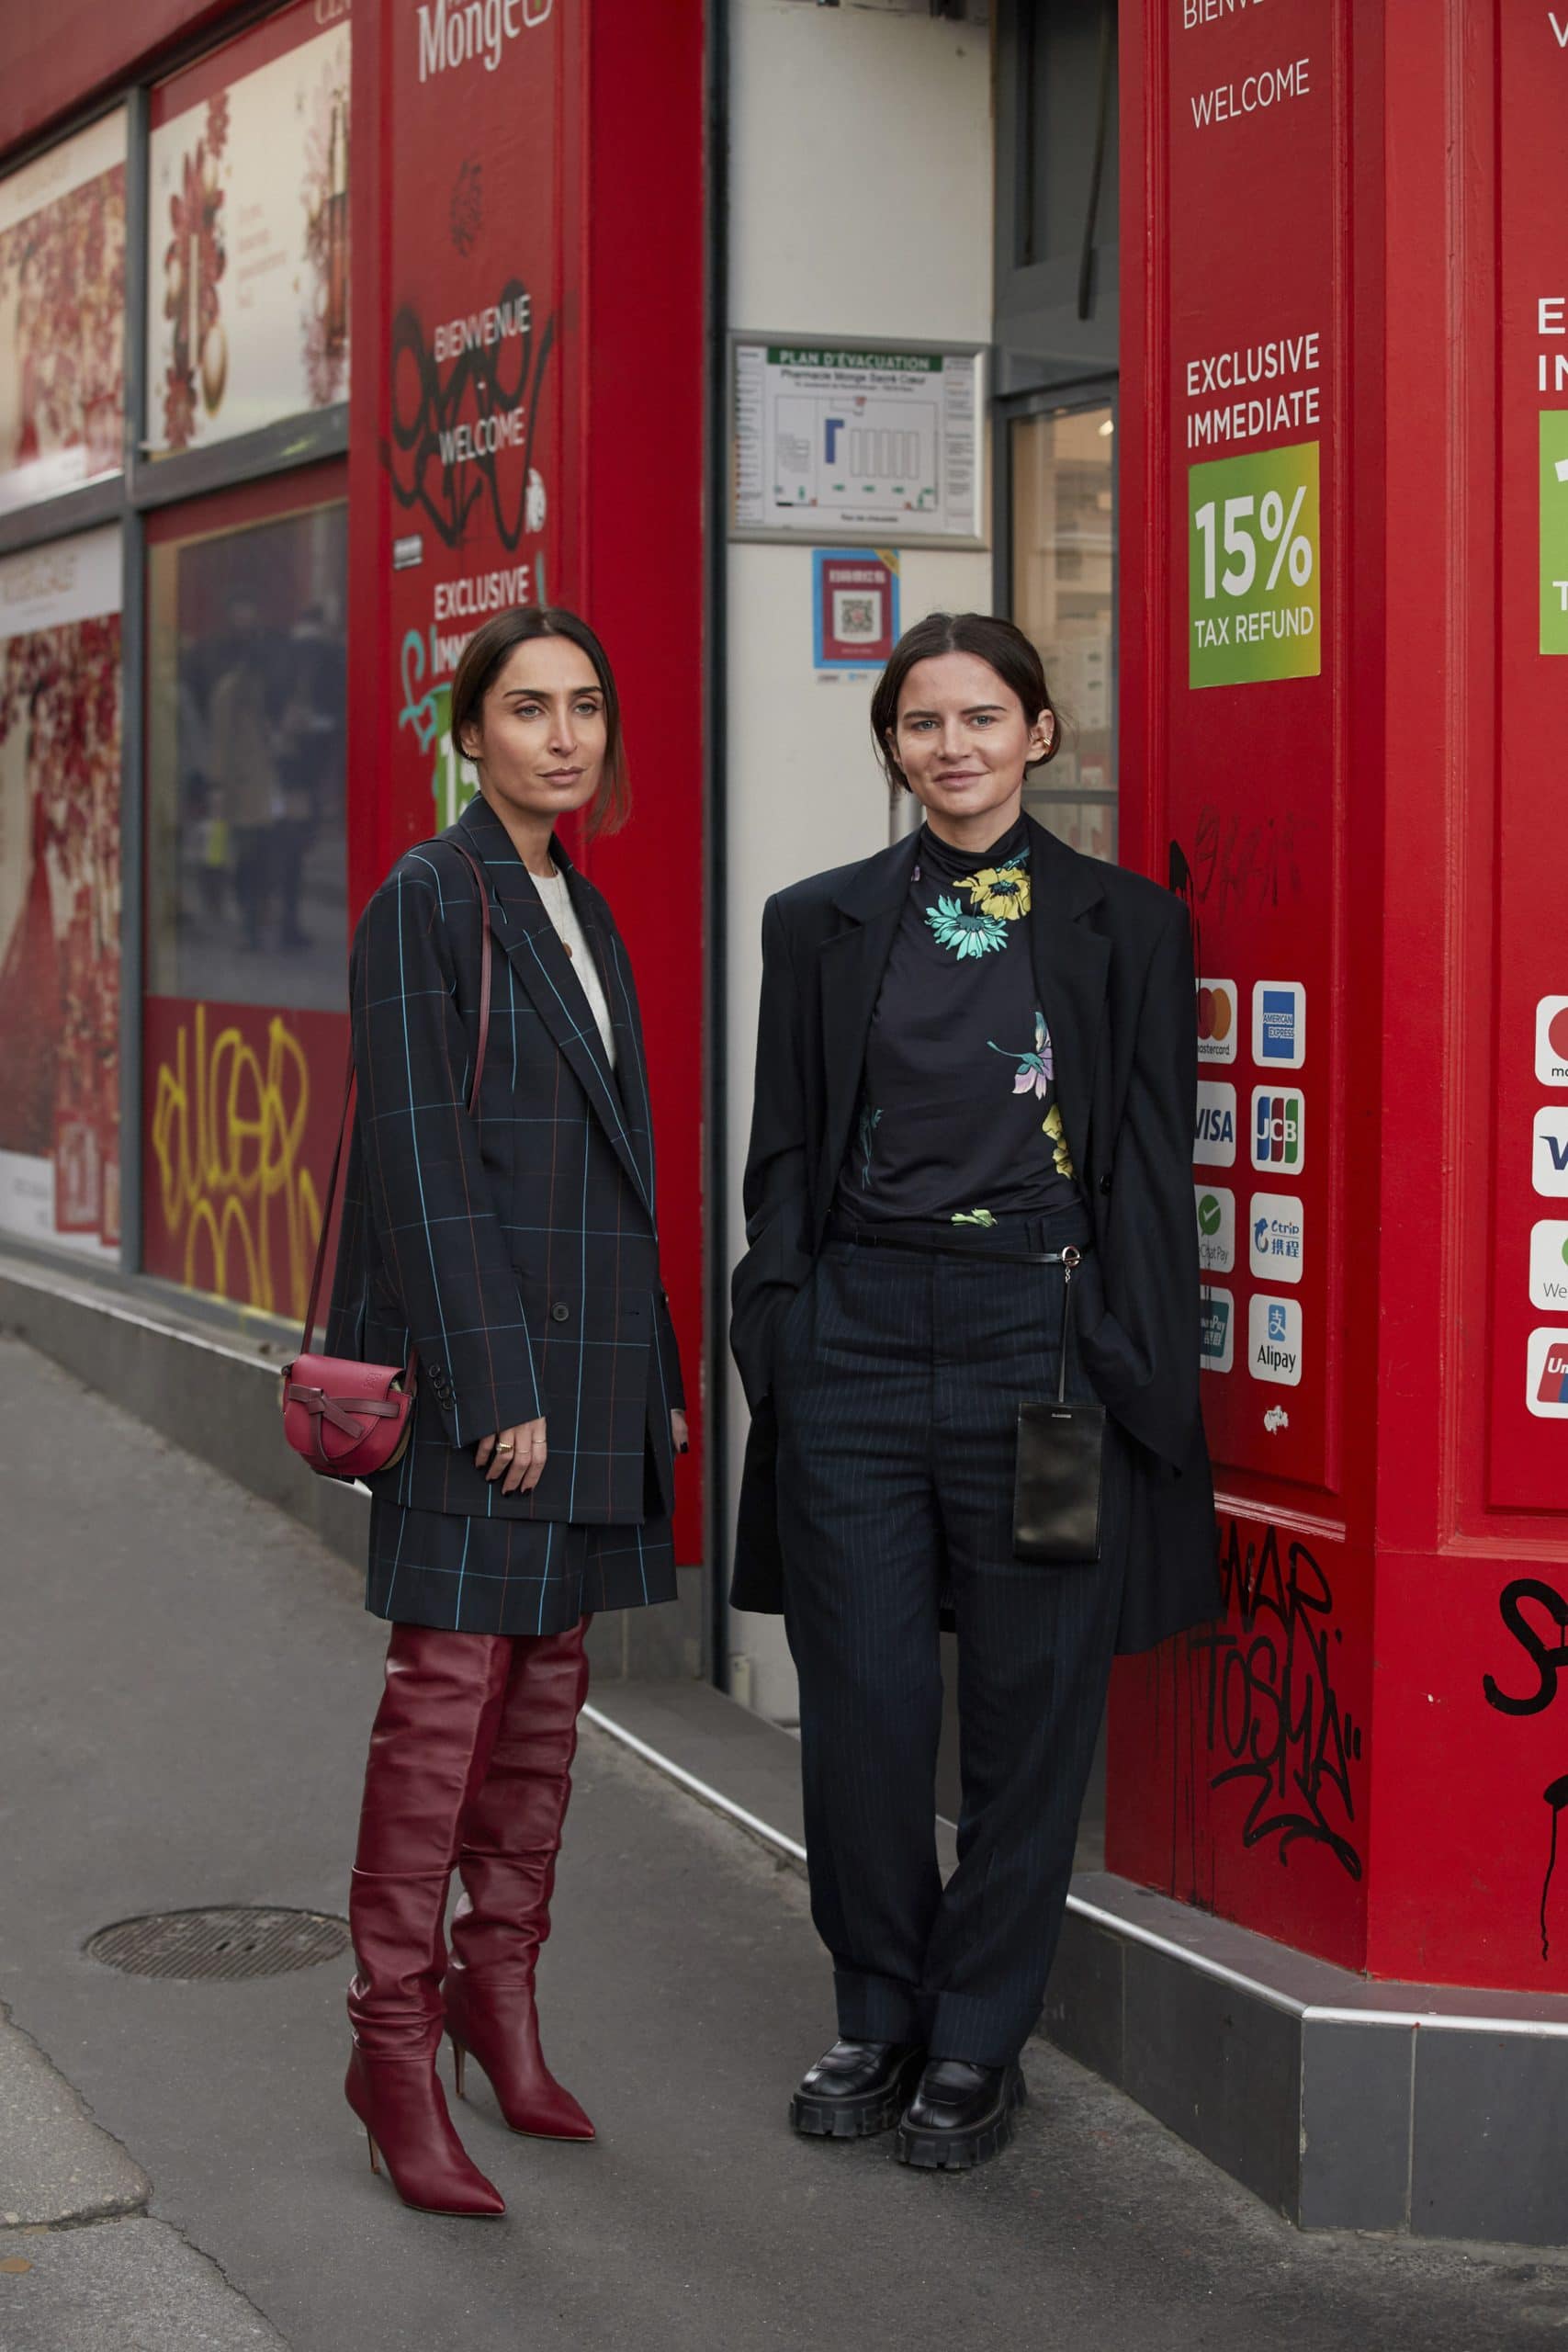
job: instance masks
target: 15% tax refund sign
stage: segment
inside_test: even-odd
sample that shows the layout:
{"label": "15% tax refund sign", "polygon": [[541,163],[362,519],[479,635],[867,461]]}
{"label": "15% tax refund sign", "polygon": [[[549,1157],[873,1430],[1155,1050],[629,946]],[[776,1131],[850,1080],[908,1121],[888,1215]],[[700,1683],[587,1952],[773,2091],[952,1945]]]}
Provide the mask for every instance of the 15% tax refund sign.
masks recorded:
{"label": "15% tax refund sign", "polygon": [[1321,672],[1319,565],[1319,443],[1312,441],[1194,466],[1189,471],[1190,686],[1201,687],[1314,676]]}

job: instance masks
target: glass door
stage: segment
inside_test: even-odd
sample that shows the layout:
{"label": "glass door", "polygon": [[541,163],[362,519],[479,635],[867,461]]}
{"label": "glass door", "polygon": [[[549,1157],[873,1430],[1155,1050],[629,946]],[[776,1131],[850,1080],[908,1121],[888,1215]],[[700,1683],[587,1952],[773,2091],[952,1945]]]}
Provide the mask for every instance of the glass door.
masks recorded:
{"label": "glass door", "polygon": [[1117,855],[1115,467],[1115,394],[1110,388],[1070,405],[1057,395],[1009,416],[1010,616],[1037,646],[1063,726],[1063,743],[1054,762],[1032,775],[1025,795],[1030,812],[1071,846],[1114,863]]}

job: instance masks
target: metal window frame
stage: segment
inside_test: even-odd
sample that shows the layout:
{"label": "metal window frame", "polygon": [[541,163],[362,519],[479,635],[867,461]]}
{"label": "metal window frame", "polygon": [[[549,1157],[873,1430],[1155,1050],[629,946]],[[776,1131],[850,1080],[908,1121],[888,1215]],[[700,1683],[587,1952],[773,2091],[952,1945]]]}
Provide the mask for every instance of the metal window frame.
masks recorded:
{"label": "metal window frame", "polygon": [[1001,399],[1039,390],[1057,389],[1114,371],[1117,362],[1120,283],[1118,242],[1095,242],[1092,312],[1087,321],[1077,318],[1079,258],[1065,255],[1033,264],[1021,262],[1023,223],[1029,195],[1029,84],[1023,67],[1037,0],[998,0],[995,36],[997,108],[994,231],[995,393]]}
{"label": "metal window frame", "polygon": [[[120,943],[118,1057],[120,1237],[118,1278],[146,1282],[142,1249],[142,994],[145,974],[147,516],[152,510],[296,470],[348,451],[348,403],[290,418],[197,450],[154,458],[144,442],[149,381],[147,330],[151,103],[153,89],[197,59],[209,55],[278,11],[279,0],[248,0],[118,85],[0,159],[0,177],[6,177],[123,107],[126,116],[125,299],[123,331],[124,435],[121,470],[0,516],[0,557],[47,547],[103,525],[118,525],[121,537]],[[66,1267],[76,1262],[70,1250],[6,1235],[6,1241]],[[222,1318],[253,1329],[265,1317],[234,1305]]]}
{"label": "metal window frame", "polygon": [[[1111,515],[1112,560],[1111,628],[1112,666],[1110,685],[1111,735],[1114,786],[1107,791],[1063,791],[1063,797],[1121,808],[1120,731],[1121,493],[1119,455],[1122,424],[1120,377],[1113,371],[1010,398],[998,398],[991,403],[991,436],[994,447],[993,469],[993,599],[996,611],[1013,616],[1015,471],[1011,426],[1035,417],[1077,415],[1099,408],[1109,408],[1112,419]],[[1041,788],[1051,791],[1048,780]]]}

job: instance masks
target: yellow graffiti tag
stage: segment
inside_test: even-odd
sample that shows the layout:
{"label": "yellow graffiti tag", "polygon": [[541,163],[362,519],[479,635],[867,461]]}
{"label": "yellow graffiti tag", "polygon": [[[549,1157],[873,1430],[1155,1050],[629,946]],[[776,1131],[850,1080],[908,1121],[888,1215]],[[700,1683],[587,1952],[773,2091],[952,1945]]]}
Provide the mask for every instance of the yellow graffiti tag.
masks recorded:
{"label": "yellow graffiti tag", "polygon": [[[184,1280],[187,1285],[270,1311],[302,1315],[321,1219],[320,1196],[301,1156],[310,1098],[305,1051],[281,1015],[268,1023],[265,1064],[233,1024],[219,1029],[208,1046],[208,1007],[195,1007],[193,1045],[187,1024],[179,1026],[173,1068],[165,1060],[158,1067],[151,1140],[160,1176],[161,1206],[166,1232],[184,1240]],[[275,1227],[279,1227],[288,1295],[280,1306],[275,1272]]]}

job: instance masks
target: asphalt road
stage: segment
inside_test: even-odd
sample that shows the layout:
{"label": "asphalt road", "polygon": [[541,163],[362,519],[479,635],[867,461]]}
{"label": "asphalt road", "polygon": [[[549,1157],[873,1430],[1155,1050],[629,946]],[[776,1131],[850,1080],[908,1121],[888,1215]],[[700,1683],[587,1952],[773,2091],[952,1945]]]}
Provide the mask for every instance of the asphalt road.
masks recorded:
{"label": "asphalt road", "polygon": [[[355,1579],[315,1542],[13,1342],[0,1342],[0,1998],[152,2182],[146,2216],[37,2234],[0,2230],[0,2348],[15,2352],[241,2347],[280,2338],[296,2352],[758,2352],[773,2346],[947,2347],[972,2340],[1082,2352],[1379,2352],[1559,2346],[1568,2340],[1568,2256],[1296,2233],[1118,2094],[1038,2043],[1027,2061],[1033,2099],[1014,2148],[973,2177],[929,2177],[895,2165],[887,2143],[799,2143],[784,2121],[793,2079],[831,2035],[828,1976],[795,1874],[596,1732],[584,1736],[541,1990],[548,2052],[601,2127],[594,2147],[549,2147],[509,2136],[485,2091],[458,2115],[470,2148],[510,2200],[499,2225],[440,2222],[407,2213],[376,2177],[339,2089],[346,2049],[341,1962],[249,1984],[192,1984],[128,1978],[87,1958],[83,1943],[102,1924],[164,1907],[260,1901],[340,1912],[383,1632],[361,1612]],[[114,2318],[135,2302],[134,2278],[179,2253],[230,2292],[229,2312],[165,2337]]]}

